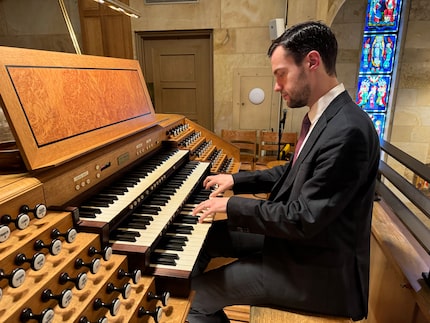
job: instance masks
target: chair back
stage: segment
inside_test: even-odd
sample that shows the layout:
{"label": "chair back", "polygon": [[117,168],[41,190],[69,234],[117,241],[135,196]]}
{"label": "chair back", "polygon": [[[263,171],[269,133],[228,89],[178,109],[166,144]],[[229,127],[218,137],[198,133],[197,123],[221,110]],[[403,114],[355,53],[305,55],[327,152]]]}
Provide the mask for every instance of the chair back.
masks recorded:
{"label": "chair back", "polygon": [[257,130],[235,130],[221,129],[221,137],[225,140],[238,147],[240,151],[241,170],[253,170],[257,154]]}
{"label": "chair back", "polygon": [[[257,162],[260,164],[267,164],[267,162],[279,159],[278,152],[279,147],[278,142],[279,134],[276,132],[261,130],[259,137],[258,158]],[[297,141],[297,133],[293,132],[283,132],[281,134],[280,147],[282,156],[283,152],[286,155],[283,159],[288,159],[294,152]],[[288,147],[287,144],[289,145],[288,151],[286,151]]]}

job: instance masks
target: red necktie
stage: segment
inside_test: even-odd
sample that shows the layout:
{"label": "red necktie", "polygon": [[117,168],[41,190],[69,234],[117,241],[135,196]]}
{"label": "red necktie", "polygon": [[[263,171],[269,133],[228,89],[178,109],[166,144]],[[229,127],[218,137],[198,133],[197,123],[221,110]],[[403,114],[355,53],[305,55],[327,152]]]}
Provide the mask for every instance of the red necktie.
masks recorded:
{"label": "red necktie", "polygon": [[294,156],[293,163],[294,164],[298,156],[298,154],[305,138],[310,128],[311,123],[309,119],[308,114],[306,114],[303,119],[302,124],[301,130],[298,141],[295,148],[295,152]]}

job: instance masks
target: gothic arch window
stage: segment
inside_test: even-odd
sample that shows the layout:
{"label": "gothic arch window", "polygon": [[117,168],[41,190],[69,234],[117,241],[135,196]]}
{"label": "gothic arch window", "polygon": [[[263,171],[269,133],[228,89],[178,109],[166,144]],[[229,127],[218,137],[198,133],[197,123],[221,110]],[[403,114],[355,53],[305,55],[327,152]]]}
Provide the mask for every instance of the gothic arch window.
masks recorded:
{"label": "gothic arch window", "polygon": [[394,85],[393,75],[395,71],[396,61],[396,53],[399,47],[399,29],[402,12],[403,0],[368,0],[361,53],[360,67],[358,77],[356,101],[359,106],[369,114],[381,139],[385,138],[386,126],[387,118],[390,106],[389,102],[391,89]]}

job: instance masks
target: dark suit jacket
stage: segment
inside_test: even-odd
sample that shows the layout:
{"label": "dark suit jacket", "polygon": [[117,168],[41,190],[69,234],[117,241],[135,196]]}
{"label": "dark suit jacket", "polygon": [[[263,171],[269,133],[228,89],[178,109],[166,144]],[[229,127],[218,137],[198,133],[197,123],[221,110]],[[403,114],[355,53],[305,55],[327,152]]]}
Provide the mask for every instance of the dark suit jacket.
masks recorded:
{"label": "dark suit jacket", "polygon": [[367,114],[356,105],[346,91],[335,98],[319,119],[294,165],[280,166],[267,170],[234,174],[234,193],[272,192],[268,200],[246,199],[236,196],[231,197],[227,205],[228,223],[235,230],[265,234],[264,258],[264,273],[268,301],[266,305],[278,306],[295,310],[349,317],[358,320],[368,315],[369,253],[372,209],[375,183],[380,155],[379,140],[373,124]]}

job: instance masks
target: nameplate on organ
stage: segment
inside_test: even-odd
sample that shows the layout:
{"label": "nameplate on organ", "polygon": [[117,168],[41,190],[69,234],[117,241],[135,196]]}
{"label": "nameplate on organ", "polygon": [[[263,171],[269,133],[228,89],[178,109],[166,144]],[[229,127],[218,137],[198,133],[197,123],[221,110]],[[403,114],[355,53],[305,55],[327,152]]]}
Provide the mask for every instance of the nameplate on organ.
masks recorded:
{"label": "nameplate on organ", "polygon": [[[157,290],[170,292],[181,297],[190,295],[189,276],[211,223],[199,223],[191,213],[196,204],[207,198],[210,192],[202,188],[202,180],[211,173],[232,173],[240,170],[239,149],[183,116],[170,114],[156,114],[154,110],[138,61],[5,47],[0,47],[0,103],[7,120],[19,152],[17,167],[1,167],[0,183],[17,177],[23,183],[34,186],[34,190],[49,210],[72,211],[79,232],[97,233],[102,247],[111,246],[114,253],[126,255],[130,272],[136,268],[148,275],[154,275]],[[21,195],[30,195],[22,192],[12,199],[13,208],[23,203]]]}

